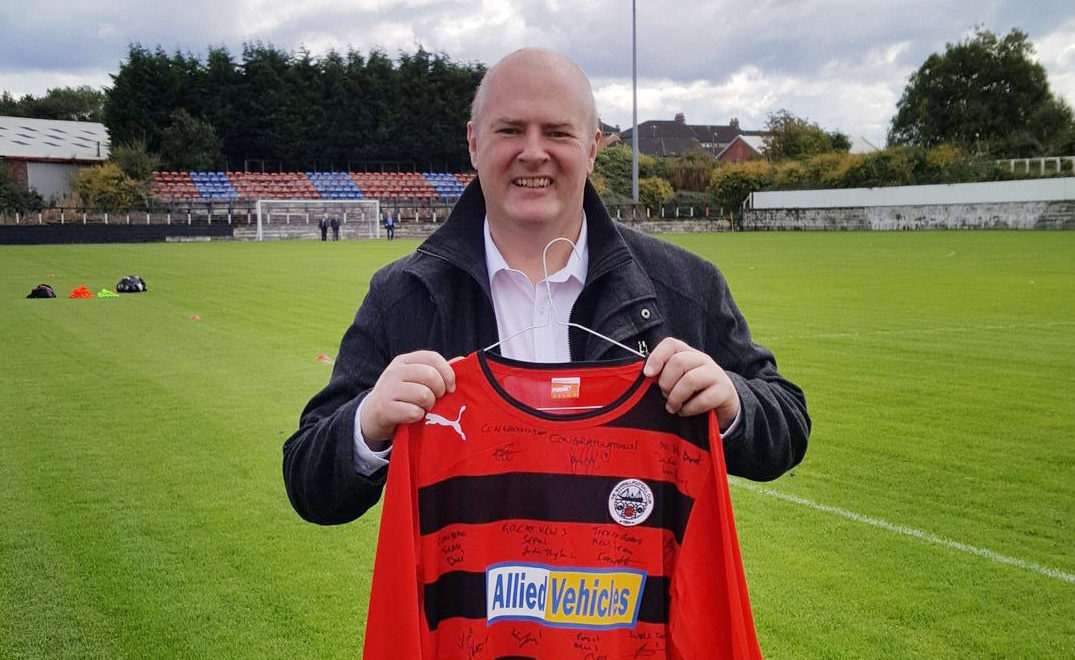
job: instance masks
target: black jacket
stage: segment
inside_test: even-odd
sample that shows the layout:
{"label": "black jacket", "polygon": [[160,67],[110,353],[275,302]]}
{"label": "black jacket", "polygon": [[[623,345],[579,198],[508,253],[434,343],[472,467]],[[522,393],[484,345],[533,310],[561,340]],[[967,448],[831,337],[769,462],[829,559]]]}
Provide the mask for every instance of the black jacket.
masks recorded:
{"label": "black jacket", "polygon": [[[497,341],[498,335],[485,266],[483,226],[486,205],[477,179],[466,190],[445,223],[412,254],[382,268],[373,276],[367,296],[344,336],[329,384],[312,398],[301,415],[299,429],[284,443],[284,480],[291,503],[303,519],[322,524],[346,523],[358,517],[378,501],[387,470],[368,477],[356,473],[353,466],[354,423],[357,406],[395,355],[422,349],[434,350],[448,358],[465,355]],[[725,441],[725,457],[729,473],[757,480],[774,479],[800,462],[806,449],[810,423],[802,390],[779,375],[771,351],[752,343],[746,322],[733,301],[726,282],[714,265],[684,250],[612,222],[593,187],[587,184],[584,203],[588,226],[589,265],[586,282],[569,318],[629,346],[650,349],[670,335],[708,353],[728,372],[742,400],[741,424]],[[572,327],[569,336],[572,359],[589,361],[625,357],[624,349]]]}

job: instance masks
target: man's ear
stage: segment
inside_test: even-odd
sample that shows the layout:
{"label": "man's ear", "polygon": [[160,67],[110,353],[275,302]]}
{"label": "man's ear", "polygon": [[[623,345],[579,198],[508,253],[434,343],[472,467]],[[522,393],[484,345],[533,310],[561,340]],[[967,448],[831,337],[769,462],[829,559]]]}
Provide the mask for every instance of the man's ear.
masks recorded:
{"label": "man's ear", "polygon": [[588,175],[593,173],[597,153],[599,149],[600,141],[602,136],[599,129],[595,134],[589,146],[588,163]]}
{"label": "man's ear", "polygon": [[467,134],[468,148],[472,165],[476,171],[478,168],[477,145],[476,130],[473,121],[468,121],[467,126]]}

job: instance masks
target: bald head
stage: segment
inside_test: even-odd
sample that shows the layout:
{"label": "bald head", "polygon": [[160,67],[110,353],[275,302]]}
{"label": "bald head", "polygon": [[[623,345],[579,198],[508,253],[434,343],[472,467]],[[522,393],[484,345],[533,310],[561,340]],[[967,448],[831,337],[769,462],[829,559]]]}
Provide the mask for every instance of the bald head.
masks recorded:
{"label": "bald head", "polygon": [[[471,121],[475,126],[479,125],[482,113],[485,108],[490,89],[506,78],[523,73],[538,71],[557,78],[585,108],[589,124],[593,132],[597,132],[599,128],[598,114],[590,82],[584,72],[570,59],[564,55],[550,50],[535,48],[524,48],[507,55],[488,70],[478,87],[471,108]],[[550,90],[532,90],[534,94],[547,94]]]}

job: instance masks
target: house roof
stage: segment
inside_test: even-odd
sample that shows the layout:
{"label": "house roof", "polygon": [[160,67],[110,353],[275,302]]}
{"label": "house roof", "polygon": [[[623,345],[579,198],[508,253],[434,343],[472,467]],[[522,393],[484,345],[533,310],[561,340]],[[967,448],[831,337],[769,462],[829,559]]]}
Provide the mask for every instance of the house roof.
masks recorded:
{"label": "house roof", "polygon": [[[649,120],[638,125],[639,150],[649,154],[663,156],[683,154],[691,149],[700,147],[713,151],[722,149],[738,136],[763,136],[765,131],[749,131],[740,129],[737,124],[721,125],[702,125],[688,124],[681,120]],[[634,132],[631,127],[621,132],[621,140],[629,143],[632,139]]]}
{"label": "house roof", "polygon": [[741,134],[736,137],[715,156],[720,159],[722,155],[734,145],[736,141],[741,141],[756,153],[761,156],[764,152],[765,146],[765,137],[761,135],[751,135]]}
{"label": "house roof", "polygon": [[17,117],[0,116],[0,157],[34,160],[85,161],[99,162],[108,159],[110,142],[107,130],[102,123],[56,120],[48,120]]}
{"label": "house roof", "polygon": [[871,153],[879,150],[880,149],[864,137],[859,136],[851,139],[850,153],[855,154],[860,154]]}

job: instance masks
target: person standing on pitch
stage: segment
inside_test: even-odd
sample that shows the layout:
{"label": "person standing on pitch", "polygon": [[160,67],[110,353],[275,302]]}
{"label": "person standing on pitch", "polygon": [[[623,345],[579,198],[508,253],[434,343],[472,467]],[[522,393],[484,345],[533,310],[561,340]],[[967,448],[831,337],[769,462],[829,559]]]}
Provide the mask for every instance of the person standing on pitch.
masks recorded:
{"label": "person standing on pitch", "polygon": [[394,237],[395,223],[395,219],[391,212],[386,212],[384,219],[384,226],[386,230],[387,240],[392,240]]}
{"label": "person standing on pitch", "polygon": [[[715,411],[721,428],[728,472],[751,479],[772,480],[802,461],[811,425],[802,391],[778,373],[773,353],[755,343],[721,273],[710,263],[682,249],[614,223],[589,182],[600,139],[598,117],[589,79],[567,56],[543,50],[523,49],[507,56],[488,71],[475,94],[467,135],[471,160],[478,173],[443,224],[414,253],[379,270],[370,282],[368,294],[343,338],[329,383],[304,407],[297,430],[283,445],[284,482],[291,504],[304,519],[321,524],[347,523],[379,501],[396,426],[420,421],[438,398],[455,387],[455,376],[449,359],[473,352],[540,322],[549,311],[542,261],[544,247],[562,236],[574,242],[581,259],[571,258],[572,248],[561,240],[548,249],[549,284],[554,307],[573,321],[648,354],[644,374],[656,377],[670,413],[688,416]],[[623,357],[628,354],[613,344],[573,328],[551,323],[501,344],[505,357],[534,362],[596,361]]]}
{"label": "person standing on pitch", "polygon": [[327,240],[328,221],[326,216],[324,214],[320,219],[318,225],[320,230],[321,240],[323,242]]}
{"label": "person standing on pitch", "polygon": [[340,237],[340,222],[338,218],[332,217],[330,224],[333,234],[333,240],[338,241]]}

